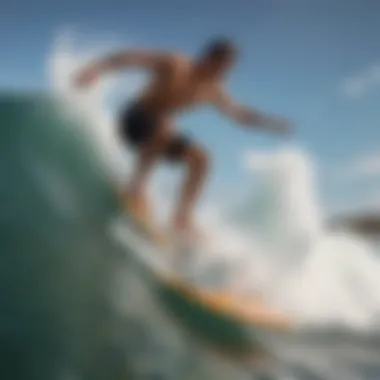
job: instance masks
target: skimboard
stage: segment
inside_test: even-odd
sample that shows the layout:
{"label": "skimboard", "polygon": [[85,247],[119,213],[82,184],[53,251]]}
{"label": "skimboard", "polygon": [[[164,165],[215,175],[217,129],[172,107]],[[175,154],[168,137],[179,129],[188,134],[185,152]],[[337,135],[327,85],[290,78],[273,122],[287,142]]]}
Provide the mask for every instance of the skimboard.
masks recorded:
{"label": "skimboard", "polygon": [[[246,350],[259,347],[259,343],[256,338],[259,331],[267,330],[273,332],[289,332],[294,329],[292,320],[281,313],[266,306],[264,302],[256,298],[239,296],[231,292],[204,289],[200,286],[192,283],[183,278],[173,271],[154,271],[154,291],[167,310],[183,325],[211,343],[234,350]],[[134,214],[133,210],[124,202],[124,213],[142,239],[148,241],[162,251],[172,250],[171,254],[176,254],[176,246],[169,236],[148,221]]]}

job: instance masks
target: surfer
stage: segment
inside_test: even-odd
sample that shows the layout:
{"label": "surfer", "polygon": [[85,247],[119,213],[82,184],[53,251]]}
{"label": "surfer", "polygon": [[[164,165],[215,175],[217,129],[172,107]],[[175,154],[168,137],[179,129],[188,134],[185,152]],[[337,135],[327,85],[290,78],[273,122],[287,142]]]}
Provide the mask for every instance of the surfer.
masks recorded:
{"label": "surfer", "polygon": [[134,173],[125,194],[126,198],[140,218],[146,219],[147,205],[147,181],[152,170],[160,159],[173,163],[183,164],[187,169],[187,176],[180,194],[178,205],[172,222],[175,231],[192,235],[195,230],[192,221],[192,215],[196,200],[199,196],[209,170],[209,154],[205,148],[176,131],[174,117],[182,111],[201,105],[213,105],[224,114],[240,124],[249,127],[261,127],[269,131],[284,134],[289,133],[289,125],[286,121],[265,114],[257,110],[245,107],[235,102],[223,87],[223,80],[237,57],[237,46],[225,37],[218,37],[208,42],[197,57],[191,59],[182,54],[174,52],[143,50],[134,50],[117,52],[95,61],[80,70],[75,80],[78,86],[88,86],[98,79],[100,75],[125,68],[144,68],[151,74],[150,81],[135,101],[122,112],[120,117],[119,130],[121,139],[136,149],[138,159]]}

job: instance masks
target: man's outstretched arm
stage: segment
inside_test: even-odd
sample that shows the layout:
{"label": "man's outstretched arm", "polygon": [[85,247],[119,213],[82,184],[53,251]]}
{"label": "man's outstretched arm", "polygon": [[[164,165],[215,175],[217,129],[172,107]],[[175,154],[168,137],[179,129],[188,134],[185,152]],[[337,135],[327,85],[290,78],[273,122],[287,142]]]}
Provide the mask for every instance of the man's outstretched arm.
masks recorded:
{"label": "man's outstretched arm", "polygon": [[171,55],[161,52],[156,52],[148,50],[130,50],[128,51],[122,51],[107,55],[103,58],[94,61],[88,64],[75,75],[75,83],[79,86],[84,86],[89,84],[103,74],[112,71],[119,70],[125,68],[141,68],[149,70],[158,70],[171,61]]}
{"label": "man's outstretched arm", "polygon": [[285,134],[289,132],[289,123],[281,119],[267,115],[257,110],[243,106],[235,102],[227,93],[220,89],[215,91],[214,105],[218,108],[217,109],[240,124],[257,128],[260,128],[279,133]]}

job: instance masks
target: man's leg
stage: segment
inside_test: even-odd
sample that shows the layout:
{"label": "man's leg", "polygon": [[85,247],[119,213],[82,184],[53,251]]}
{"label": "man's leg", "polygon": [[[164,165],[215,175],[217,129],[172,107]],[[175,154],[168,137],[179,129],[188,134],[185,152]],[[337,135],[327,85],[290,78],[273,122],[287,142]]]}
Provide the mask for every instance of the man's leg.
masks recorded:
{"label": "man's leg", "polygon": [[180,195],[178,205],[174,219],[174,229],[191,231],[193,227],[192,224],[192,216],[196,201],[198,198],[203,187],[209,167],[209,158],[206,152],[200,147],[192,145],[189,145],[186,149],[181,159],[187,166],[187,177],[184,182]]}
{"label": "man's leg", "polygon": [[163,125],[156,128],[153,135],[149,139],[142,147],[138,155],[138,160],[136,165],[134,174],[133,174],[127,195],[132,202],[135,210],[140,216],[145,217],[147,213],[147,195],[146,197],[147,182],[154,166],[163,154],[171,138],[171,129],[167,125]]}

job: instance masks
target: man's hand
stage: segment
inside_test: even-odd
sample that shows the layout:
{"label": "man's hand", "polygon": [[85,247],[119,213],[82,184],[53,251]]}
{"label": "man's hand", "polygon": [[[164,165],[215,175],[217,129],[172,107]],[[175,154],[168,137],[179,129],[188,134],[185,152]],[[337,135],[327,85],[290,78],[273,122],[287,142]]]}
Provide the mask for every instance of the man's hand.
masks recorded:
{"label": "man's hand", "polygon": [[290,135],[292,132],[291,124],[289,121],[281,119],[273,119],[273,120],[269,129],[275,132],[285,136],[286,135]]}
{"label": "man's hand", "polygon": [[290,123],[284,120],[277,118],[268,116],[256,110],[244,107],[234,102],[225,91],[216,86],[215,91],[214,104],[219,110],[233,119],[240,124],[253,127],[266,129],[284,135],[290,134]]}
{"label": "man's hand", "polygon": [[291,124],[287,121],[279,118],[267,116],[250,109],[241,108],[237,114],[238,121],[242,124],[250,126],[254,126],[263,127],[269,130],[280,134],[287,135],[291,133]]}

